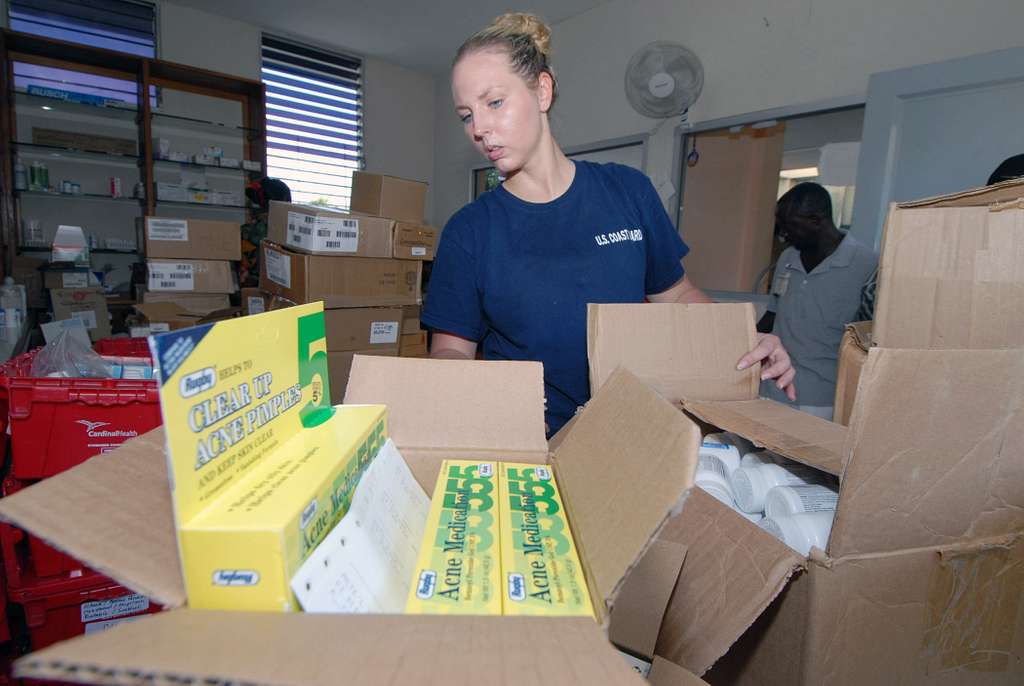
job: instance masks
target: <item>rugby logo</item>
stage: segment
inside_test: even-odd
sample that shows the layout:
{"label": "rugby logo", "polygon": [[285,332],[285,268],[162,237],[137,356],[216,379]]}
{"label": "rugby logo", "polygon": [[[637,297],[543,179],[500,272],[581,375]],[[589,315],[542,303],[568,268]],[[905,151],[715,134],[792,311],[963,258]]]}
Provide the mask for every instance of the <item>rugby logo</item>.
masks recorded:
{"label": "rugby logo", "polygon": [[493,473],[493,467],[491,463],[483,463],[478,466],[479,472],[479,476],[483,478],[488,478],[492,477]]}
{"label": "rugby logo", "polygon": [[208,367],[189,374],[180,379],[179,390],[181,397],[188,398],[212,389],[216,383],[216,373],[214,367]]}
{"label": "rugby logo", "polygon": [[424,600],[430,599],[434,594],[436,587],[437,575],[435,571],[429,570],[425,570],[421,572],[418,581],[416,591],[417,598]]}
{"label": "rugby logo", "polygon": [[300,523],[300,529],[304,530],[313,519],[317,511],[317,500],[314,498],[304,510],[301,514]]}
{"label": "rugby logo", "polygon": [[508,598],[514,601],[523,601],[526,596],[525,580],[522,574],[516,573],[510,573],[508,576]]}
{"label": "rugby logo", "polygon": [[254,586],[258,584],[260,580],[259,574],[254,570],[240,570],[216,570],[213,575],[213,584],[219,586]]}
{"label": "rugby logo", "polygon": [[545,467],[536,467],[534,471],[536,476],[538,480],[543,481],[547,481],[551,479],[551,474],[549,469]]}

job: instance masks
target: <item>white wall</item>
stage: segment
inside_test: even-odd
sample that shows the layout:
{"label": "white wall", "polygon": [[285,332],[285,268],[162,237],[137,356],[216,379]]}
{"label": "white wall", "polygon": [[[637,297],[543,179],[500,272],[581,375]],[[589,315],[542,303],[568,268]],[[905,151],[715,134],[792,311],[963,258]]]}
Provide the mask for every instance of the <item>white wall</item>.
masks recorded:
{"label": "white wall", "polygon": [[[740,0],[615,0],[553,26],[554,63],[562,91],[553,116],[553,129],[564,147],[649,131],[658,123],[635,113],[624,97],[622,75],[632,53],[653,40],[678,40],[702,57],[706,76],[704,92],[689,116],[693,123],[773,108],[851,96],[864,98],[871,73],[980,53],[1023,44],[1024,3],[1019,0],[980,0],[971,4],[952,0],[763,0],[757,4]],[[435,221],[441,224],[468,199],[470,168],[481,165],[465,141],[452,108],[447,84],[437,84],[437,152],[435,162]],[[672,165],[673,123],[663,126],[649,147],[647,171],[656,182],[677,177]]]}
{"label": "white wall", "polygon": [[[411,70],[368,57],[364,62],[364,147],[368,170],[424,181],[432,184],[427,199],[429,216],[434,168],[434,77],[428,73]],[[164,1],[159,6],[160,41],[159,50],[162,59],[200,67],[256,80],[260,80],[260,44],[263,27],[222,17]],[[345,46],[320,46],[344,52]]]}
{"label": "white wall", "polygon": [[255,80],[260,80],[260,55],[261,27],[215,15],[167,2],[159,2],[158,26],[159,30],[158,55],[161,59]]}
{"label": "white wall", "polygon": [[432,205],[435,148],[434,133],[434,78],[428,74],[411,70],[374,59],[365,59],[364,64],[364,105],[366,114],[364,120],[364,144],[366,170],[428,182],[427,217],[431,217]]}

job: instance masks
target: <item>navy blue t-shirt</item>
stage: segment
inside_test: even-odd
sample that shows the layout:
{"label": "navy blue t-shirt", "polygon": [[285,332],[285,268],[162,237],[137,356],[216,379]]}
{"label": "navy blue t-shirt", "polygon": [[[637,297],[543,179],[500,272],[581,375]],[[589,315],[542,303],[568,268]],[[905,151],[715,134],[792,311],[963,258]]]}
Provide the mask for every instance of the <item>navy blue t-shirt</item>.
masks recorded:
{"label": "navy blue t-shirt", "polygon": [[516,197],[502,187],[486,193],[457,212],[445,226],[434,264],[421,320],[426,326],[480,343],[484,359],[542,361],[547,405],[546,418],[551,434],[561,428],[590,397],[587,351],[587,303],[641,303],[647,295],[666,291],[683,277],[681,260],[688,250],[666,213],[650,180],[642,173],[624,165],[576,162],[576,174],[565,194],[548,203],[530,203]]}

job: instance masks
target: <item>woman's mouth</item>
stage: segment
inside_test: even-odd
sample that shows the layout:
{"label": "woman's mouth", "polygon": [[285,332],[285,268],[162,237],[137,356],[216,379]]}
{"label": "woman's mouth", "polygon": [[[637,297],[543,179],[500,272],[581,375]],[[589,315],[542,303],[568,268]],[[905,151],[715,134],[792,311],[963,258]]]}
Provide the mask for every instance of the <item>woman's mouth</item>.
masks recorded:
{"label": "woman's mouth", "polygon": [[504,148],[499,146],[500,147],[489,147],[486,149],[487,155],[490,161],[494,161],[502,157]]}

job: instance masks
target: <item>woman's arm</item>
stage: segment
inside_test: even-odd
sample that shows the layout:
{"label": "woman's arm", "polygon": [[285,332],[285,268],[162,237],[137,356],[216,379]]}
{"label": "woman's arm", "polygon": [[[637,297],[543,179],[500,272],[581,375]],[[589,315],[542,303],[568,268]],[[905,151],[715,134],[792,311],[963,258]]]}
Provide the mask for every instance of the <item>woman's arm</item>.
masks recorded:
{"label": "woman's arm", "polygon": [[477,343],[473,341],[448,333],[436,331],[433,334],[430,352],[430,357],[434,359],[455,359],[474,360],[476,355]]}

